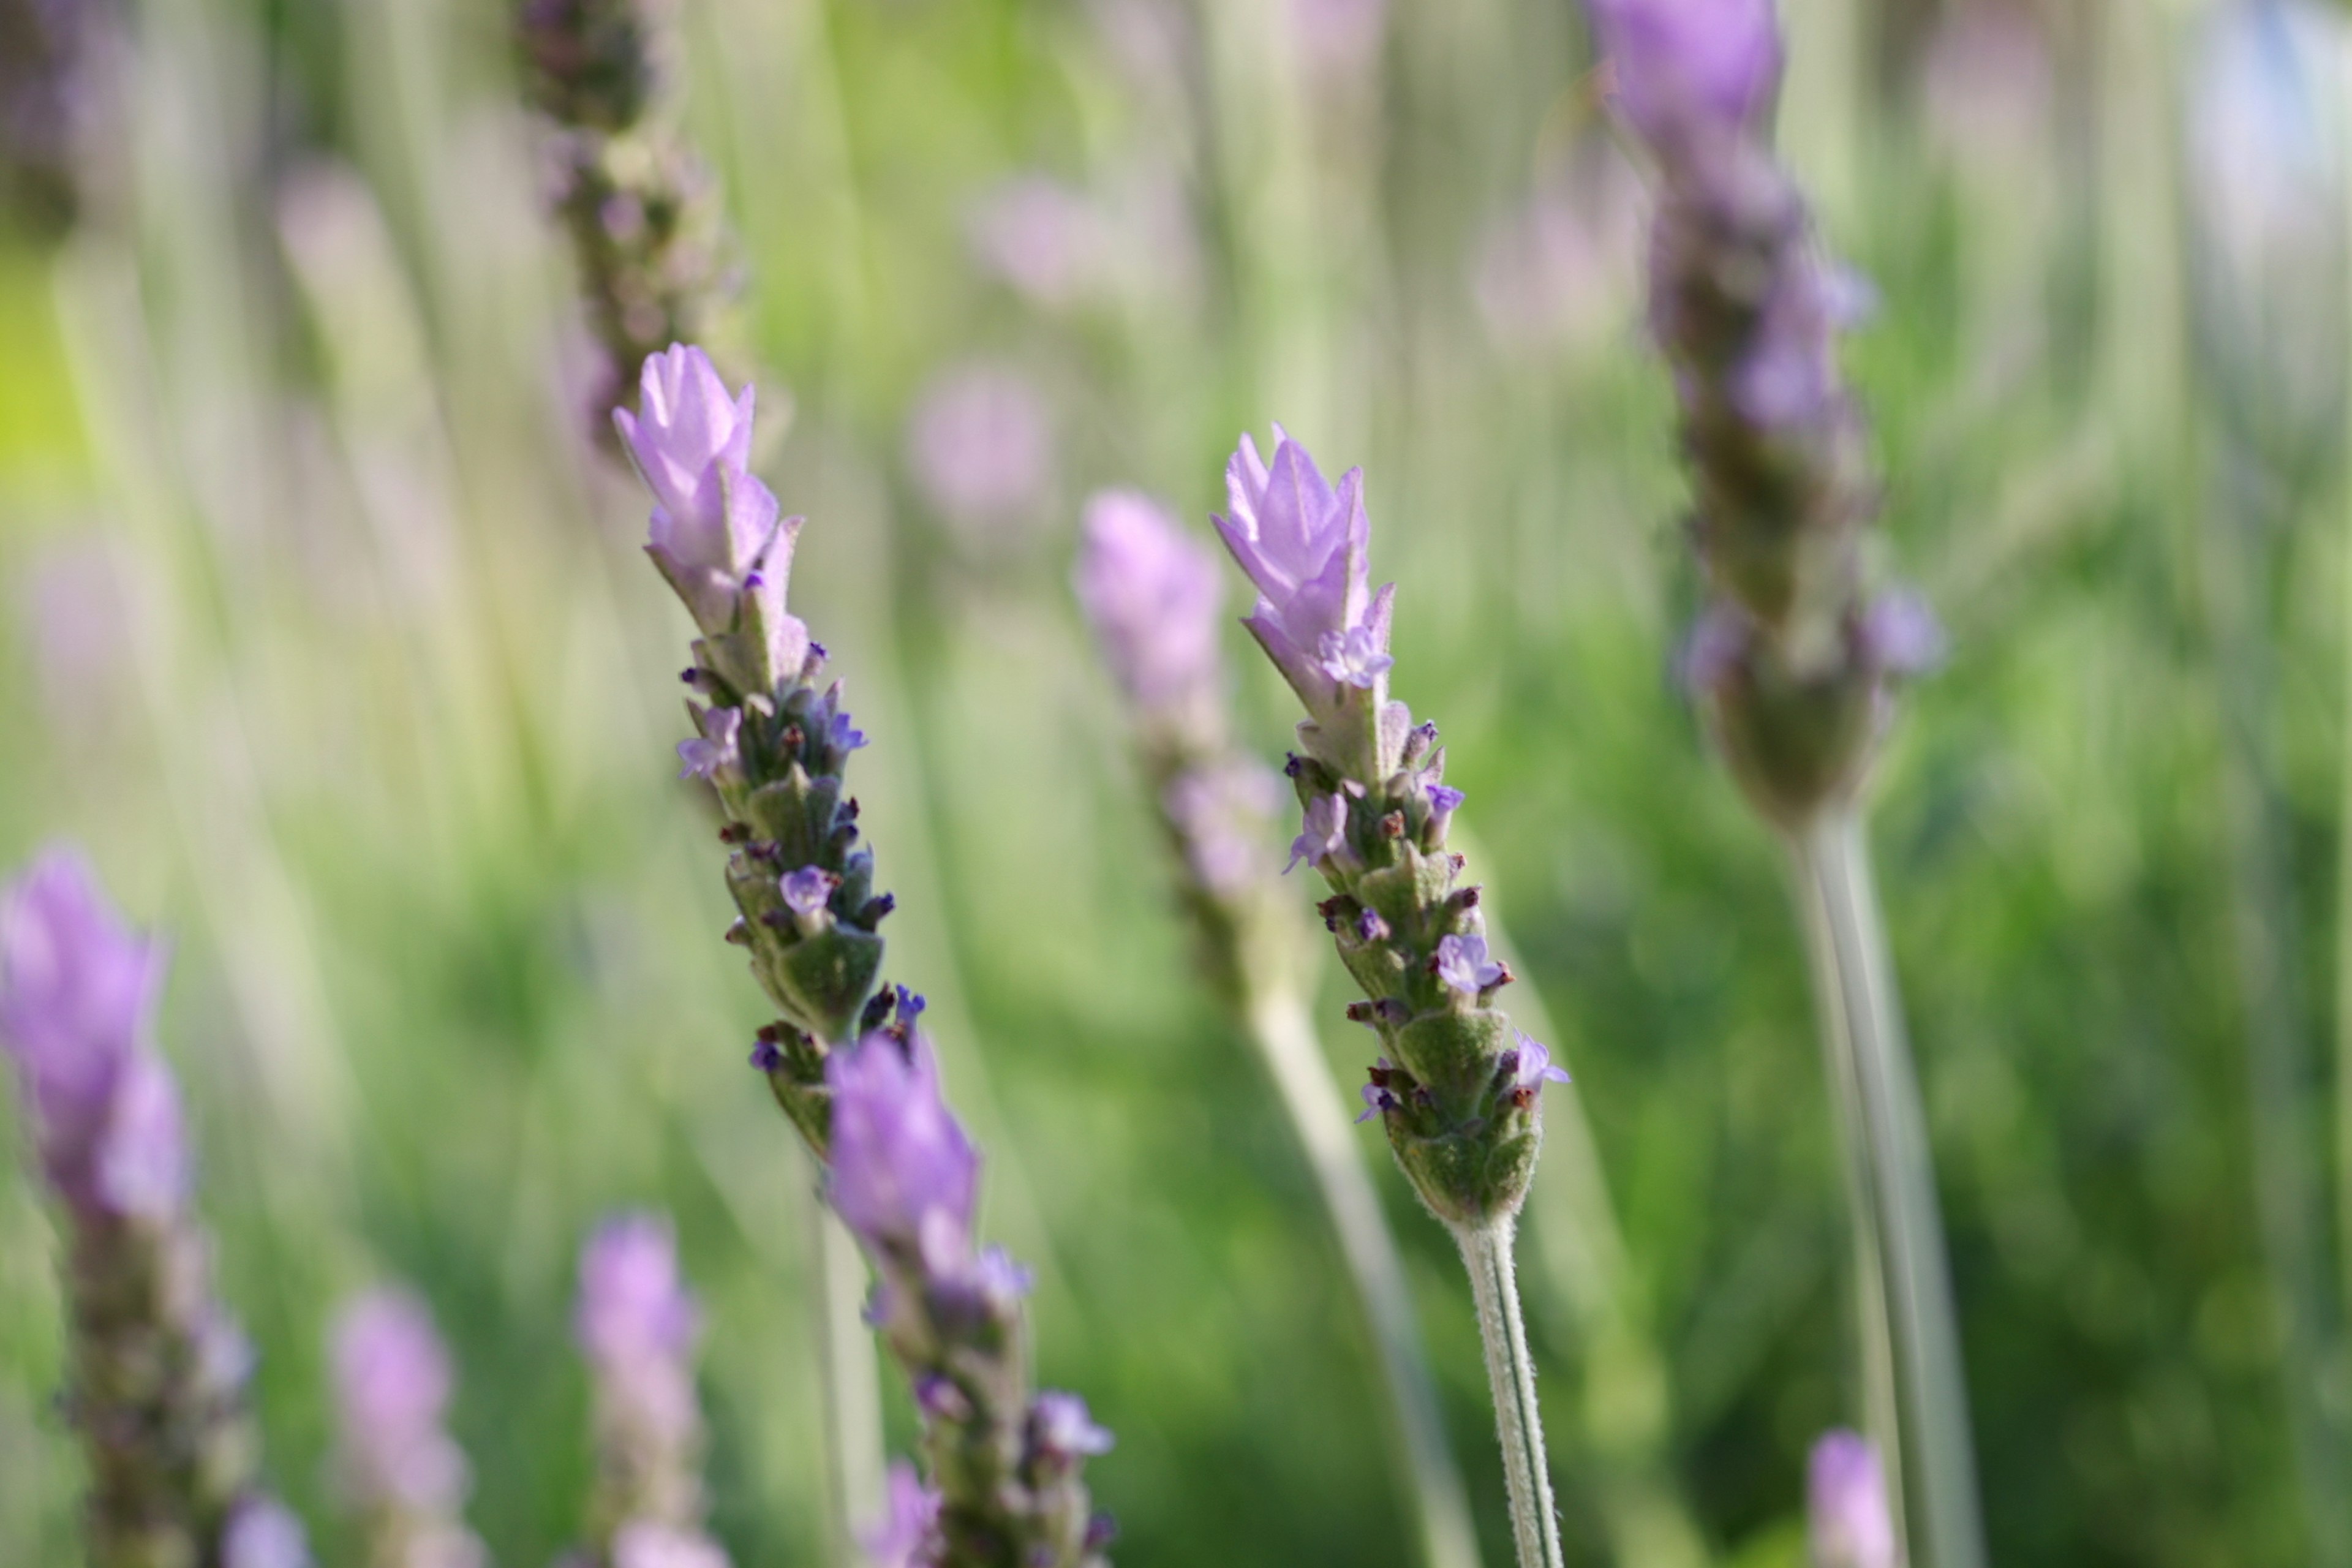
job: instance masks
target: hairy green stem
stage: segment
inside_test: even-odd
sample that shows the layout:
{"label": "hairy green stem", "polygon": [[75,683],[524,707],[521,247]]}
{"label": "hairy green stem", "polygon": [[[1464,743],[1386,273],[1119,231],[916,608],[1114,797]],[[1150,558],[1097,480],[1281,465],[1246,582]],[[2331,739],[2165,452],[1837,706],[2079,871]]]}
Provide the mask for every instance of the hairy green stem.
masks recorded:
{"label": "hairy green stem", "polygon": [[1402,1264],[1368,1170],[1351,1138],[1342,1096],[1297,992],[1280,986],[1252,996],[1246,1006],[1246,1024],[1302,1144],[1349,1272],[1379,1358],[1402,1451],[1399,1464],[1411,1488],[1425,1561],[1433,1568],[1477,1568],[1479,1558],[1465,1489],[1444,1431],[1437,1392],[1423,1352]]}
{"label": "hairy green stem", "polygon": [[1513,1258],[1514,1221],[1507,1217],[1484,1226],[1459,1226],[1454,1231],[1472,1282],[1503,1456],[1519,1568],[1565,1568],[1549,1472],[1531,1354],[1527,1342],[1517,1289]]}
{"label": "hairy green stem", "polygon": [[1911,1562],[1926,1568],[1982,1568],[1986,1562],[1960,1350],[1923,1112],[1858,819],[1850,809],[1832,807],[1794,836],[1792,847],[1825,1049],[1840,1107],[1840,1128],[1853,1187],[1866,1401],[1901,1507],[1910,1517]]}

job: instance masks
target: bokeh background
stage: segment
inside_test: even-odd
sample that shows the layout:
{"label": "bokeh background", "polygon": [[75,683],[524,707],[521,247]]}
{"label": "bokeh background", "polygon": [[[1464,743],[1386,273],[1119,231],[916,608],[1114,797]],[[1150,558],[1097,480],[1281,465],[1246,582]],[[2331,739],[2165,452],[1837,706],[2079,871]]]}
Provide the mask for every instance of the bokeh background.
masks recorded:
{"label": "bokeh background", "polygon": [[[929,993],[954,1094],[990,1152],[989,1227],[1038,1267],[1037,1354],[1121,1439],[1093,1474],[1132,1566],[1406,1563],[1412,1538],[1386,1468],[1374,1367],[1292,1135],[1246,1047],[1192,977],[1150,820],[1067,584],[1081,501],[1098,485],[1140,485],[1202,523],[1236,433],[1280,419],[1330,464],[1367,467],[1380,580],[1398,580],[1396,691],[1444,727],[1494,911],[1568,1064],[1598,1162],[1555,1158],[1531,1207],[1528,1286],[1572,1558],[1638,1568],[1610,1513],[1636,1473],[1727,1566],[1800,1563],[1805,1447],[1854,1410],[1840,1169],[1780,854],[1712,763],[1671,668],[1692,603],[1666,386],[1640,331],[1643,180],[1612,136],[1581,19],[1561,0],[679,0],[674,83],[738,235],[764,407],[795,413],[764,471],[807,527],[793,590],[874,738],[856,779],[895,915],[891,973]],[[705,1303],[715,1528],[743,1565],[829,1563],[807,1165],[744,1059],[761,999],[719,936],[730,914],[701,802],[673,776],[685,618],[637,552],[645,503],[585,433],[593,367],[495,0],[142,0],[125,32],[112,182],[67,229],[20,200],[0,242],[0,863],[70,835],[178,951],[162,1034],[192,1096],[224,1287],[258,1341],[270,1471],[339,1563],[321,1336],[346,1291],[398,1278],[427,1296],[463,1369],[454,1423],[478,1470],[471,1516],[502,1563],[545,1563],[575,1531],[590,1460],[568,1309],[578,1240],[614,1206],[667,1209]],[[2344,775],[2343,209],[2332,13],[2126,0],[1790,0],[1780,144],[1879,305],[1848,355],[1886,468],[1885,564],[1939,606],[1952,657],[1907,702],[1880,775],[1873,833],[1929,1110],[1958,1291],[1993,1558],[2005,1565],[2325,1565],[2289,1444],[2291,1389],[2342,1429],[2352,1398],[2340,1333],[2289,1343],[2282,1291],[2336,1326],[2334,918]],[[77,1458],[60,1416],[56,1244],[11,1115],[0,1135],[0,1560],[71,1561]],[[1508,1539],[1473,1320],[1455,1259],[1380,1160],[1492,1563]],[[1234,632],[1235,697],[1252,745],[1277,753],[1288,707]],[[2263,1246],[2263,1204],[2318,1219],[2300,1275]],[[1318,1013],[1343,1080],[1362,1068],[1335,965]]]}

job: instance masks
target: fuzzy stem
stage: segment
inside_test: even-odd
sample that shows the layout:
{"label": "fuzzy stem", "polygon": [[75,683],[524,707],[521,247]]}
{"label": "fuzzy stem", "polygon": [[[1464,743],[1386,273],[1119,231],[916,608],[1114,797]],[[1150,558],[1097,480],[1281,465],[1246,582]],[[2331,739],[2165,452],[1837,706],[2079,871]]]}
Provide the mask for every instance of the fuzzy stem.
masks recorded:
{"label": "fuzzy stem", "polygon": [[1985,1561],[1963,1371],[1924,1117],[1894,987],[1892,967],[1857,818],[1848,808],[1831,807],[1798,833],[1793,843],[1804,928],[1813,964],[1824,1047],[1840,1089],[1841,1131],[1861,1197],[1854,1211],[1864,1321],[1865,1382],[1874,1426],[1887,1423],[1885,1404],[1895,1406],[1885,1458],[1899,1495],[1914,1513],[1912,1561],[1937,1568],[1982,1568]]}
{"label": "fuzzy stem", "polygon": [[829,1561],[851,1568],[864,1561],[856,1543],[856,1531],[882,1515],[884,1447],[877,1365],[873,1336],[860,1314],[868,1268],[855,1241],[810,1183],[803,1215],[805,1257],[812,1267],[811,1290],[820,1343],[818,1361],[823,1385],[824,1429],[829,1467]]}
{"label": "fuzzy stem", "polygon": [[1565,1568],[1547,1462],[1532,1357],[1528,1345],[1517,1290],[1513,1257],[1513,1219],[1506,1217],[1483,1226],[1455,1226],[1455,1236],[1471,1278],[1502,1449],[1519,1568]]}
{"label": "fuzzy stem", "polygon": [[1446,1436],[1435,1386],[1423,1350],[1401,1258],[1365,1165],[1350,1137],[1342,1096],[1298,993],[1277,986],[1252,997],[1246,1009],[1248,1029],[1280,1094],[1309,1163],[1367,1320],[1402,1438],[1402,1462],[1418,1515],[1424,1561],[1433,1568],[1477,1568],[1479,1556],[1463,1480]]}

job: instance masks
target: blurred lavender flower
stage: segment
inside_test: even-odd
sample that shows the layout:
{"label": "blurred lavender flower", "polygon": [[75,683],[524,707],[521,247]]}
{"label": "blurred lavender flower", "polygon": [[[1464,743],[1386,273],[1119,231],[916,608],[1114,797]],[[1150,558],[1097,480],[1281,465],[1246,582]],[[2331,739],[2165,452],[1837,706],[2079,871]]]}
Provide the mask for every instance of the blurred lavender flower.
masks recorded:
{"label": "blurred lavender flower", "polygon": [[1050,416],[1042,395],[1026,376],[1010,365],[979,361],[952,367],[938,374],[919,395],[908,423],[907,457],[911,475],[925,502],[970,542],[977,544],[1038,521],[1053,478],[1054,445]]}
{"label": "blurred lavender flower", "polygon": [[[873,891],[873,854],[858,843],[857,805],[843,790],[848,759],[866,740],[844,710],[841,686],[816,687],[825,656],[794,619],[789,646],[772,633],[785,619],[782,571],[772,554],[737,579],[744,556],[731,542],[722,569],[711,545],[698,548],[735,604],[723,623],[705,581],[661,564],[703,630],[688,680],[710,704],[695,718],[706,742],[723,730],[733,759],[708,774],[727,820],[728,881],[742,917],[729,932],[782,1016],[760,1031],[752,1060],[814,1154],[829,1166],[828,1194],[880,1272],[869,1319],[908,1373],[921,1411],[930,1472],[942,1495],[939,1527],[892,1549],[928,1568],[1098,1568],[1104,1541],[1073,1458],[1037,1446],[1026,1360],[1025,1273],[997,1249],[975,1250],[978,1156],[940,1098],[935,1058],[915,1026],[922,999],[880,982],[880,923],[894,901]],[[698,1432],[686,1359],[694,1331],[666,1230],[639,1220],[608,1228],[584,1260],[579,1334],[598,1373],[604,1538],[637,1519],[690,1530],[698,1495],[678,1456]],[[708,527],[710,502],[746,484],[740,432],[751,405],[732,404],[698,350],[676,350],[672,365],[647,368],[648,426],[624,422],[656,497],[657,534],[690,508]]]}
{"label": "blurred lavender flower", "polygon": [[1771,0],[1591,0],[1591,9],[1598,41],[1611,66],[1618,103],[1628,121],[1653,142],[1692,142],[1743,133],[1757,127],[1771,110],[1781,71],[1781,47]]}
{"label": "blurred lavender flower", "polygon": [[698,1313],[679,1276],[673,1237],[666,1221],[648,1214],[628,1214],[604,1222],[583,1248],[574,1330],[594,1382],[598,1471],[591,1538],[618,1568],[617,1543],[629,1526],[644,1523],[689,1534],[698,1528],[704,1504],[698,1466],[702,1431],[691,1361],[699,1331]]}
{"label": "blurred lavender flower", "polygon": [[101,197],[102,164],[112,161],[94,144],[122,120],[115,101],[123,70],[123,35],[128,20],[124,7],[106,0],[0,0],[0,203],[36,232],[60,233]]}
{"label": "blurred lavender flower", "polygon": [[724,229],[711,177],[693,148],[675,128],[664,88],[661,0],[513,0],[527,100],[551,123],[547,147],[554,210],[569,233],[590,320],[608,361],[598,381],[592,434],[609,441],[608,413],[638,402],[638,369],[647,357],[678,340],[732,342],[733,299],[739,288],[732,240]]}
{"label": "blurred lavender flower", "polygon": [[1808,1466],[1808,1529],[1810,1550],[1814,1568],[1896,1568],[1902,1559],[1890,1514],[1885,1481],[1874,1447],[1859,1434],[1841,1429],[1827,1433],[1812,1447]]}
{"label": "blurred lavender flower", "polygon": [[236,1505],[223,1533],[220,1561],[222,1568],[312,1568],[306,1533],[299,1518],[274,1499],[258,1495]]}
{"label": "blurred lavender flower", "polygon": [[1210,550],[1187,536],[1167,508],[1137,491],[1108,490],[1091,497],[1085,510],[1084,538],[1076,577],[1077,593],[1115,678],[1144,722],[1154,727],[1188,731],[1213,722],[1220,679],[1216,627],[1223,586]]}
{"label": "blurred lavender flower", "polygon": [[656,1521],[639,1520],[623,1526],[614,1538],[611,1554],[612,1568],[730,1568],[730,1560],[723,1549],[703,1533]]}
{"label": "blurred lavender flower", "polygon": [[1265,869],[1265,850],[1269,827],[1283,798],[1277,776],[1253,760],[1235,758],[1186,769],[1171,779],[1160,793],[1160,806],[1178,840],[1186,868],[1193,880],[1211,895],[1228,900],[1244,898],[1263,882]]}
{"label": "blurred lavender flower", "polygon": [[1049,309],[1066,308],[1102,292],[1111,280],[1111,238],[1104,216],[1085,192],[1043,174],[1019,174],[985,194],[966,216],[966,240],[979,266],[1031,303]]}
{"label": "blurred lavender flower", "polygon": [[471,1481],[467,1461],[442,1424],[455,1386],[452,1367],[424,1302],[404,1290],[378,1289],[364,1294],[342,1309],[331,1331],[331,1357],[337,1395],[339,1468],[346,1494],[363,1516],[373,1568],[481,1568],[488,1552],[458,1517]]}
{"label": "blurred lavender flower", "polygon": [[863,1536],[860,1542],[873,1568],[932,1568],[940,1560],[938,1523],[942,1500],[922,1483],[911,1465],[893,1464],[887,1477],[887,1516]]}
{"label": "blurred lavender flower", "polygon": [[87,1546],[93,1568],[145,1568],[152,1563],[246,1561],[260,1568],[301,1558],[299,1529],[256,1487],[257,1443],[245,1404],[253,1355],[242,1334],[211,1294],[207,1241],[190,1209],[191,1174],[175,1084],[149,1037],[165,963],[162,943],[131,931],[108,904],[85,860],[71,850],[50,848],[0,894],[0,1048],[15,1065],[39,1161],[66,1213],[70,1410],[89,1462]]}

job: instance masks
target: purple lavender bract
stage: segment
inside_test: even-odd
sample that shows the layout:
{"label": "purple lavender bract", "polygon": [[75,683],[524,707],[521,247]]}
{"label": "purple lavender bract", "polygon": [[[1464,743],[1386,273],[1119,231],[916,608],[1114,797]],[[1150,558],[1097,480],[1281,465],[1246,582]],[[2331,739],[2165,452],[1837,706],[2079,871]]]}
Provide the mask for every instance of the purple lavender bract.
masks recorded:
{"label": "purple lavender bract", "polygon": [[940,1097],[937,1066],[929,1044],[917,1033],[906,1046],[887,1035],[875,1034],[855,1050],[835,1054],[827,1067],[827,1081],[833,1091],[832,1198],[844,1221],[871,1246],[914,1246],[941,1265],[968,1256],[977,1190],[979,1156]]}

